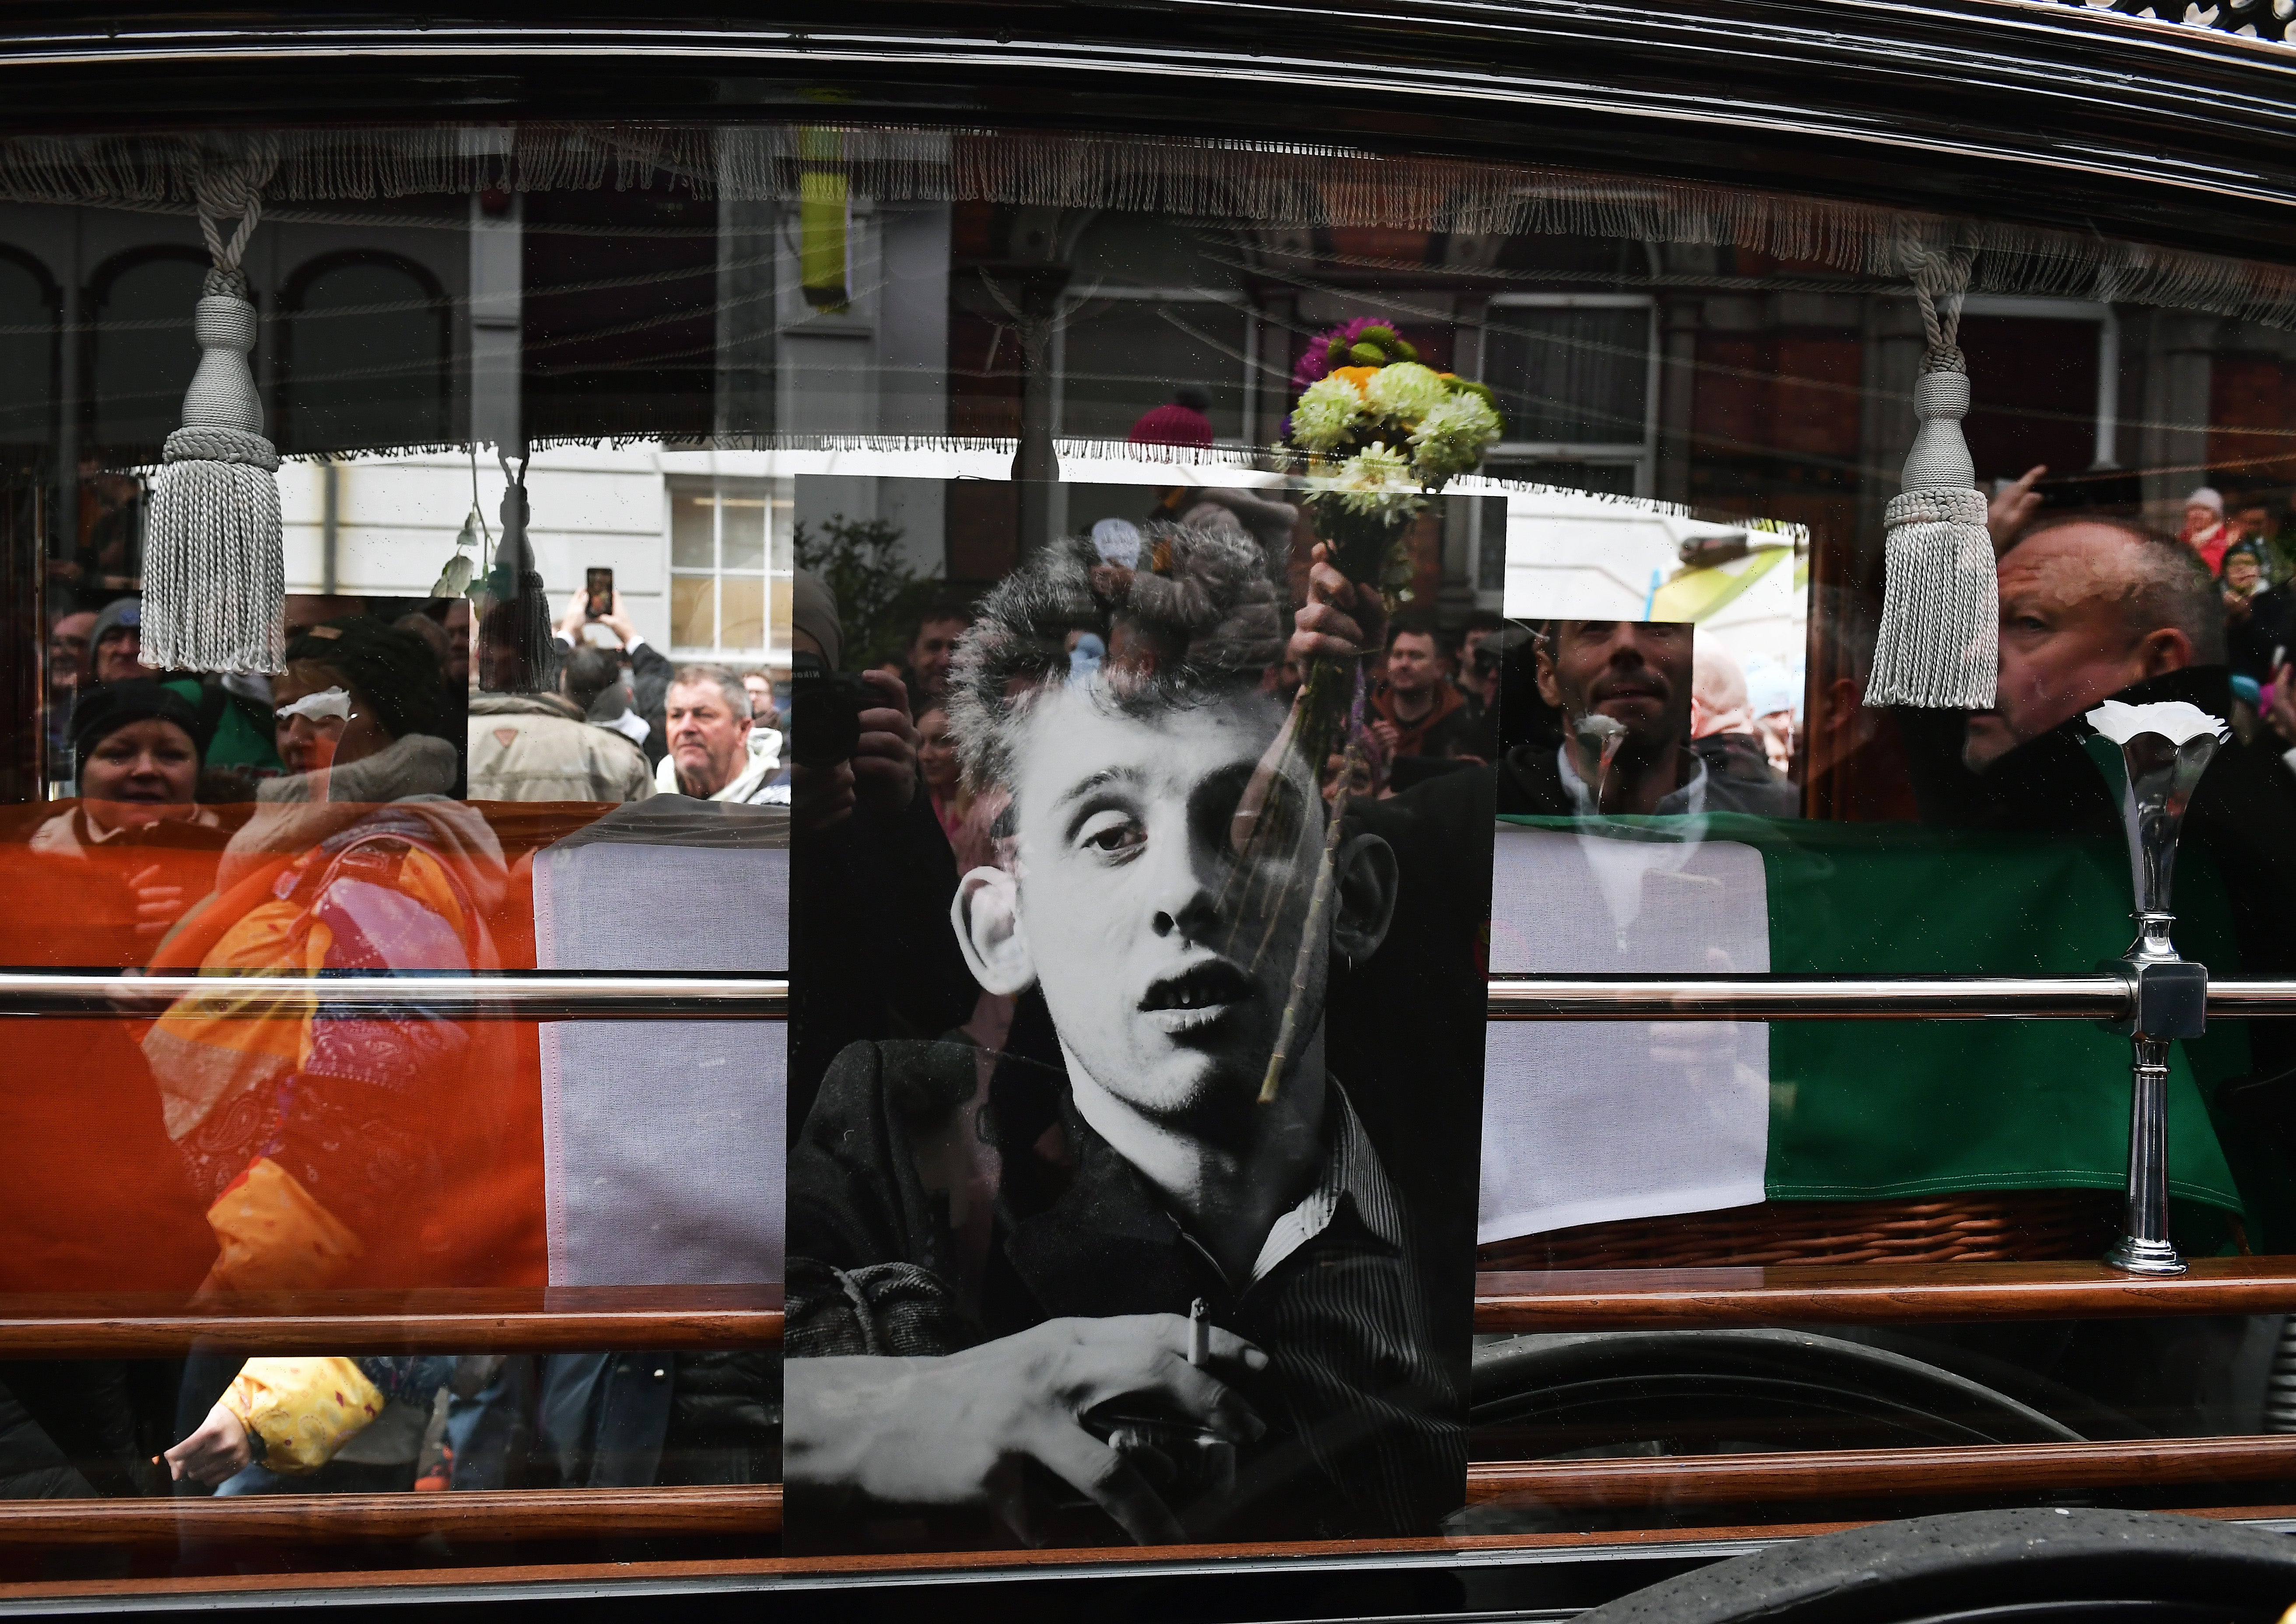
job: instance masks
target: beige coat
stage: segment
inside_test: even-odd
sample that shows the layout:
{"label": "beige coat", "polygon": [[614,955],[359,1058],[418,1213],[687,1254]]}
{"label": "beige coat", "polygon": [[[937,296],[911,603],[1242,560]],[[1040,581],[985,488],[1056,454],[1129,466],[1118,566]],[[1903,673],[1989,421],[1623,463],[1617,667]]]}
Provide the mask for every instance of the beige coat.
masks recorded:
{"label": "beige coat", "polygon": [[472,800],[629,802],[649,799],[655,791],[644,751],[622,734],[586,721],[571,702],[554,695],[480,694],[472,696],[469,718],[468,793]]}

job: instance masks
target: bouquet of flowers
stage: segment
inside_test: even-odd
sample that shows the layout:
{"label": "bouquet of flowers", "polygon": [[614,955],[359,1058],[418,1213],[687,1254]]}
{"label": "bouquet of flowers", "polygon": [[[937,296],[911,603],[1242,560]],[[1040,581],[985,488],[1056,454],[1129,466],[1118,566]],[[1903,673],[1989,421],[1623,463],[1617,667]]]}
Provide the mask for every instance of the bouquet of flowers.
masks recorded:
{"label": "bouquet of flowers", "polygon": [[[1429,368],[1390,322],[1365,316],[1316,335],[1294,371],[1297,395],[1286,429],[1291,448],[1304,455],[1308,486],[1301,501],[1334,566],[1352,583],[1376,583],[1391,611],[1413,573],[1406,538],[1414,521],[1452,477],[1472,470],[1503,432],[1504,422],[1486,385]],[[1312,946],[1327,927],[1335,852],[1348,788],[1367,748],[1362,664],[1366,650],[1352,660],[1318,659],[1308,669],[1290,718],[1238,807],[1233,833],[1238,850],[1249,855],[1267,835],[1261,812],[1283,751],[1297,748],[1321,775],[1335,751],[1344,748],[1292,986],[1259,1095],[1262,1103],[1274,1099],[1298,1042]]]}
{"label": "bouquet of flowers", "polygon": [[1332,547],[1334,562],[1351,580],[1374,580],[1393,593],[1408,578],[1409,561],[1399,545],[1413,521],[1451,478],[1475,467],[1503,431],[1503,421],[1487,385],[1427,367],[1390,323],[1360,317],[1316,337],[1292,375],[1300,389],[1288,425],[1290,445],[1305,456],[1309,484],[1303,502],[1319,535]]}
{"label": "bouquet of flowers", "polygon": [[[1413,522],[1452,477],[1473,469],[1505,427],[1488,386],[1422,365],[1414,349],[1389,322],[1365,316],[1332,328],[1313,339],[1292,374],[1299,392],[1286,428],[1291,447],[1304,455],[1308,487],[1301,502],[1338,569],[1351,581],[1378,584],[1392,611],[1410,578],[1411,562],[1405,541]],[[1326,759],[1352,703],[1360,662],[1318,661],[1307,674],[1292,728],[1294,741],[1319,767]]]}

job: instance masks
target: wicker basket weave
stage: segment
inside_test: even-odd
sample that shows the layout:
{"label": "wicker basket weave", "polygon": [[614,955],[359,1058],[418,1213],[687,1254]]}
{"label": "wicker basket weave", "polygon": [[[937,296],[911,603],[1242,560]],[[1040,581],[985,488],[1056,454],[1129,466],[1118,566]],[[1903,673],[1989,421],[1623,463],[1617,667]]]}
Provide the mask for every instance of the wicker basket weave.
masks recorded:
{"label": "wicker basket weave", "polygon": [[1478,1250],[1479,1267],[1488,1271],[1968,1261],[2044,1261],[2100,1257],[2115,1235],[2122,1197],[2117,1193],[2086,1189],[1966,1193],[1924,1200],[1772,1202],[1718,1211],[1587,1225],[1484,1245]]}

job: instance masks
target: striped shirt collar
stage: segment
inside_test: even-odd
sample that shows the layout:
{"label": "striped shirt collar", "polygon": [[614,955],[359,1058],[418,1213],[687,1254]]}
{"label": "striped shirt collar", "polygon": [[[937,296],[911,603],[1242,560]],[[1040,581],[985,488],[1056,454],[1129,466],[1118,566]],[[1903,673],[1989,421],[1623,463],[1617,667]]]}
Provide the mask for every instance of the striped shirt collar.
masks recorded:
{"label": "striped shirt collar", "polygon": [[1400,1204],[1373,1144],[1338,1079],[1330,1079],[1329,1099],[1336,1108],[1328,1113],[1330,1128],[1322,1172],[1316,1184],[1297,1205],[1276,1218],[1255,1259],[1248,1284],[1258,1284],[1296,1251],[1328,1229],[1338,1215],[1343,1200],[1350,1204],[1359,1220],[1381,1240],[1399,1250],[1405,1245]]}

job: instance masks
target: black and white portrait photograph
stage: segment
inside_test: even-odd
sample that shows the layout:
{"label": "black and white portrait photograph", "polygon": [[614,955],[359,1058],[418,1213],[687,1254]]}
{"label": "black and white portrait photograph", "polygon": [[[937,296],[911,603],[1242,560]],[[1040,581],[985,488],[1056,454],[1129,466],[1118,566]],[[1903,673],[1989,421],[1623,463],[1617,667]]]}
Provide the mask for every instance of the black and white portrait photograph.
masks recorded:
{"label": "black and white portrait photograph", "polygon": [[[1110,521],[1037,551],[980,601],[921,727],[921,753],[954,750],[972,824],[947,924],[988,1013],[944,1036],[849,1042],[792,1099],[785,1385],[787,1536],[792,1552],[1433,1534],[1463,1500],[1480,1031],[1446,1000],[1480,1000],[1472,955],[1488,880],[1451,885],[1419,856],[1403,802],[1354,801],[1300,737],[1275,571],[1234,504],[1157,524]],[[800,783],[797,908],[822,907]],[[793,966],[800,1049],[808,1011],[829,1001]]]}

